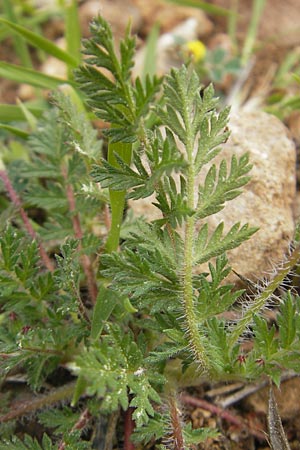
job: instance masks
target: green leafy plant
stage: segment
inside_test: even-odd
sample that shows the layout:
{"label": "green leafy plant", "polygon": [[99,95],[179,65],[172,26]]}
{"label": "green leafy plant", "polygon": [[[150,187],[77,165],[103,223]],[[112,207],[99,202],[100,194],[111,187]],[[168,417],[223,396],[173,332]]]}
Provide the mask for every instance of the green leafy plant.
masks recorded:
{"label": "green leafy plant", "polygon": [[[239,318],[233,322],[224,314],[234,308],[242,293],[225,281],[230,271],[226,253],[251,237],[256,230],[246,224],[236,224],[226,233],[222,222],[213,230],[207,224],[207,217],[221,210],[227,202],[241,194],[241,188],[248,182],[251,166],[248,155],[215,165],[214,160],[229,136],[227,127],[229,108],[217,112],[217,103],[212,85],[202,90],[196,73],[184,67],[172,70],[163,80],[147,77],[145,83],[131,79],[135,42],[128,31],[116,52],[111,31],[104,18],[98,17],[91,25],[92,38],[84,42],[85,63],[75,71],[75,77],[85,94],[94,113],[110,124],[105,134],[108,140],[108,159],[102,157],[101,142],[85,114],[78,111],[68,97],[58,94],[53,97],[54,107],[39,123],[27,141],[28,155],[26,162],[16,160],[1,168],[0,177],[11,204],[0,216],[1,229],[0,294],[0,365],[3,382],[14,371],[22,370],[31,389],[38,393],[31,401],[6,404],[0,419],[1,424],[37,412],[40,423],[53,429],[52,438],[45,434],[41,443],[28,435],[22,443],[15,435],[1,439],[0,448],[57,449],[93,448],[93,435],[85,432],[99,416],[107,416],[106,447],[111,445],[120,415],[125,414],[124,449],[132,449],[132,441],[145,445],[150,442],[157,448],[187,449],[216,434],[216,430],[192,428],[191,423],[182,423],[180,411],[180,392],[205,380],[253,380],[265,375],[278,385],[283,368],[299,369],[298,357],[300,347],[299,298],[289,293],[281,300],[278,322],[281,326],[278,334],[262,314],[275,290],[298,260],[300,250],[298,244],[270,281],[242,305]],[[153,195],[162,218],[148,222],[141,218],[133,219],[125,238],[120,242],[126,199],[136,200]],[[67,380],[48,390],[45,383],[56,385],[62,369]],[[254,345],[246,353],[242,341],[251,336]],[[199,266],[205,263],[209,265],[199,273]],[[37,209],[38,221],[31,212]]]}

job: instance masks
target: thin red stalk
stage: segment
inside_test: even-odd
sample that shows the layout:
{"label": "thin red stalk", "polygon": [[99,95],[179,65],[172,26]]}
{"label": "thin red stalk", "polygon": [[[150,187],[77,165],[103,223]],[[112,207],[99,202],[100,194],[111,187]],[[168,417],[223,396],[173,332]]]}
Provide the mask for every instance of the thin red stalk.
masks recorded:
{"label": "thin red stalk", "polygon": [[204,400],[196,398],[186,394],[181,394],[180,398],[183,403],[198,407],[208,411],[233,424],[240,428],[244,429],[247,428],[251,434],[256,438],[260,440],[266,440],[266,436],[263,432],[254,429],[250,427],[245,421],[229,412],[223,409]]}
{"label": "thin red stalk", "polygon": [[174,396],[170,396],[169,400],[170,410],[170,414],[172,430],[172,437],[174,444],[174,450],[184,450],[184,441],[182,433],[182,427],[180,417],[180,412],[177,404],[176,399]]}
{"label": "thin red stalk", "polygon": [[134,430],[135,424],[133,419],[132,418],[133,408],[129,407],[125,413],[124,422],[124,450],[135,450],[135,446],[133,444],[130,440]]}
{"label": "thin red stalk", "polygon": [[[92,416],[88,409],[86,408],[82,413],[77,421],[71,430],[71,432],[72,434],[72,431],[81,430],[85,428],[92,417]],[[65,442],[61,442],[59,445],[58,450],[65,450],[66,446],[66,444]]]}
{"label": "thin red stalk", "polygon": [[24,209],[23,209],[21,201],[17,193],[14,189],[6,172],[2,170],[0,172],[0,176],[4,184],[6,190],[12,202],[18,209],[23,222],[26,229],[28,233],[33,239],[37,241],[40,255],[43,262],[45,266],[49,271],[54,272],[54,266],[52,262],[42,244],[37,234],[33,228],[27,215]]}
{"label": "thin red stalk", "polygon": [[[63,170],[63,175],[66,182],[66,191],[69,208],[71,215],[74,232],[75,237],[80,240],[83,238],[83,234],[82,230],[79,216],[76,212],[76,203],[74,193],[72,186],[67,183],[67,175],[65,170]],[[98,290],[93,271],[92,264],[90,258],[86,255],[82,255],[81,260],[83,268],[87,281],[87,285],[90,296],[93,302],[95,303],[98,295]],[[79,251],[81,248],[81,244],[79,244]]]}

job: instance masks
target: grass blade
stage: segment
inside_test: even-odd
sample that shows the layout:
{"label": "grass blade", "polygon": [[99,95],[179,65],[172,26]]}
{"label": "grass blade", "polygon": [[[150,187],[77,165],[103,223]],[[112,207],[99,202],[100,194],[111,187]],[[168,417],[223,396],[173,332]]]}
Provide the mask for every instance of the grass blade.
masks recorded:
{"label": "grass blade", "polygon": [[47,75],[39,72],[35,70],[22,67],[12,64],[4,62],[0,62],[0,76],[14,81],[21,84],[25,83],[33,86],[51,90],[55,89],[62,84],[67,83],[76,84],[67,80]]}
{"label": "grass blade", "polygon": [[145,83],[146,77],[148,74],[152,78],[156,73],[157,48],[157,43],[159,36],[159,24],[154,24],[147,38],[143,67],[141,78],[143,83]]}
{"label": "grass blade", "polygon": [[265,6],[266,0],[254,0],[252,10],[252,14],[250,22],[245,39],[242,53],[241,60],[242,66],[246,66],[247,63],[250,57],[254,47],[256,39],[258,28]]}
{"label": "grass blade", "polygon": [[[31,68],[32,67],[32,63],[28,47],[27,46],[25,41],[19,36],[14,36],[13,39],[14,44],[15,52],[18,56],[23,66]],[[10,21],[15,23],[15,25],[18,21],[13,6],[13,2],[9,0],[3,0],[3,8],[5,15]]]}
{"label": "grass blade", "polygon": [[33,32],[22,26],[11,22],[5,19],[0,18],[0,22],[9,28],[13,32],[27,40],[30,44],[48,54],[53,56],[58,59],[66,63],[68,66],[75,67],[77,66],[77,60],[70,54],[57,46],[49,40],[38,34]]}
{"label": "grass blade", "polygon": [[[81,61],[81,33],[79,20],[78,7],[77,0],[72,0],[69,5],[65,7],[66,21],[66,29],[65,33],[67,44],[67,50],[68,52],[76,62],[76,65],[79,65]],[[73,79],[72,69],[69,66],[68,75],[68,79]]]}
{"label": "grass blade", "polygon": [[233,14],[230,10],[214,5],[209,4],[209,3],[198,0],[166,0],[166,1],[182,6],[198,8],[210,14],[220,15],[225,16],[231,15]]}
{"label": "grass blade", "polygon": [[2,129],[9,132],[14,135],[23,139],[27,139],[27,138],[29,135],[29,133],[19,128],[8,125],[2,124],[0,122],[0,129]]}
{"label": "grass blade", "polygon": [[[21,107],[20,106],[2,103],[0,103],[0,121],[3,122],[19,121],[23,121],[25,120],[24,113]],[[27,105],[27,109],[36,117],[41,117],[43,113],[45,110],[45,108],[41,108],[33,107]]]}

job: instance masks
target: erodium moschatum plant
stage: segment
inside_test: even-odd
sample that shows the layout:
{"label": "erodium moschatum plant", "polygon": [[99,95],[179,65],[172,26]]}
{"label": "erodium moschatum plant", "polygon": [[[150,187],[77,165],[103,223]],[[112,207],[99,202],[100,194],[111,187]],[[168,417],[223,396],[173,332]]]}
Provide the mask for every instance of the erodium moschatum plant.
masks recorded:
{"label": "erodium moschatum plant", "polygon": [[[229,108],[219,111],[212,85],[203,89],[197,75],[188,67],[175,68],[163,79],[149,77],[142,81],[131,77],[135,45],[128,31],[117,52],[109,25],[100,16],[91,23],[91,38],[84,42],[85,63],[74,72],[76,80],[87,100],[89,111],[109,125],[104,133],[104,143],[109,145],[107,158],[102,155],[103,142],[99,140],[87,113],[78,111],[69,98],[58,93],[53,96],[54,105],[23,145],[27,150],[27,160],[9,162],[1,169],[2,189],[12,205],[1,216],[0,299],[1,303],[0,360],[3,383],[12,372],[21,371],[31,389],[37,393],[31,402],[21,403],[11,410],[8,400],[0,418],[4,432],[0,449],[92,449],[93,434],[86,431],[92,428],[99,417],[107,417],[107,441],[112,440],[121,414],[130,415],[135,427],[126,433],[124,449],[131,439],[144,445],[151,441],[156,448],[187,449],[217,432],[207,429],[193,430],[190,423],[181,423],[179,394],[182,389],[206,381],[245,379],[250,381],[265,375],[278,384],[283,368],[300,369],[296,357],[300,349],[299,298],[289,292],[280,300],[279,331],[269,325],[263,313],[273,293],[299,258],[297,245],[266,287],[257,291],[241,310],[235,323],[225,319],[243,292],[225,283],[230,270],[226,253],[251,237],[256,229],[238,222],[226,233],[222,222],[214,230],[208,226],[207,218],[221,210],[225,204],[241,194],[241,188],[248,182],[251,166],[247,155],[217,165],[213,162],[230,134],[227,128]],[[14,436],[14,427],[5,424],[36,412],[41,424],[54,431],[45,434],[41,445],[28,435],[23,443]],[[127,200],[137,201],[151,196],[160,214],[160,219],[150,221],[125,213]],[[62,369],[68,378],[48,391],[47,387]],[[245,336],[254,342],[247,354],[241,348]],[[30,214],[35,207],[43,212],[43,220],[37,221]],[[205,262],[208,270],[200,274],[196,269]]]}

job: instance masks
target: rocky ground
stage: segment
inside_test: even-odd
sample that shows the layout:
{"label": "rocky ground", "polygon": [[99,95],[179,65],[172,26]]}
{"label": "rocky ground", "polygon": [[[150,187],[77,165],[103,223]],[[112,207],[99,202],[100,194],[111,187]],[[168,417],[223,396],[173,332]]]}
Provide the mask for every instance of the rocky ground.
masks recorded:
{"label": "rocky ground", "polygon": [[[233,102],[233,113],[230,126],[233,133],[226,147],[229,153],[249,151],[254,165],[252,182],[247,186],[246,194],[238,199],[233,208],[224,213],[225,220],[234,222],[238,219],[261,227],[261,231],[252,239],[231,256],[231,265],[243,276],[255,280],[283,258],[289,247],[299,209],[297,182],[296,155],[300,140],[300,111],[289,112],[280,119],[262,112],[268,97],[275,90],[274,81],[284,59],[291,50],[300,53],[300,15],[299,0],[267,0],[255,47],[255,55],[250,58],[247,70],[243,79],[237,80],[231,76],[226,76],[217,86],[226,102]],[[83,35],[88,36],[88,22],[100,11],[110,22],[117,38],[122,36],[130,17],[133,32],[137,34],[138,52],[135,74],[142,70],[145,40],[155,23],[159,23],[160,31],[157,60],[157,71],[162,74],[173,65],[180,64],[174,34],[186,40],[201,39],[210,50],[220,46],[232,52],[232,44],[227,34],[227,27],[224,18],[206,15],[203,11],[186,7],[178,7],[162,0],[87,0],[80,2],[80,17]],[[204,449],[265,449],[270,448],[263,434],[266,429],[267,388],[264,384],[246,386],[236,384],[232,385],[201,386],[183,394],[182,398],[186,411],[196,426],[211,425],[224,431],[224,436],[200,447]],[[276,395],[285,430],[292,449],[300,449],[300,379],[288,375]],[[5,80],[0,80],[0,96],[2,102],[14,103],[17,97],[28,101],[35,93],[29,86],[20,86]],[[241,48],[248,30],[253,1],[241,0],[239,8],[240,15],[237,32],[237,44]],[[58,19],[44,24],[44,34],[55,41],[61,39],[63,23]],[[41,68],[44,72],[64,76],[63,68],[50,57]],[[9,43],[0,47],[0,58],[6,61],[16,62]],[[227,0],[212,0],[215,5],[228,7],[234,2]],[[296,91],[294,85],[279,87],[287,93]],[[139,211],[151,211],[149,204],[139,204]],[[238,97],[234,89],[240,81]]]}

